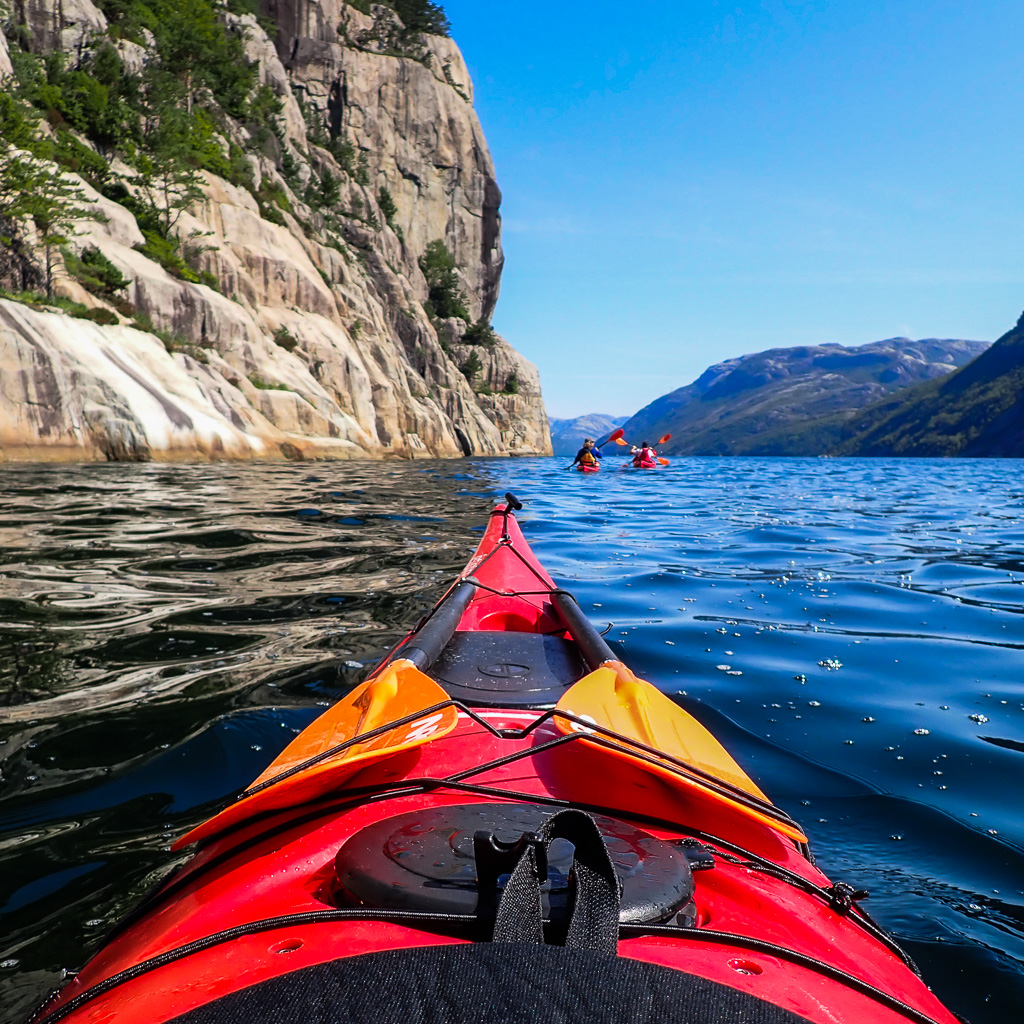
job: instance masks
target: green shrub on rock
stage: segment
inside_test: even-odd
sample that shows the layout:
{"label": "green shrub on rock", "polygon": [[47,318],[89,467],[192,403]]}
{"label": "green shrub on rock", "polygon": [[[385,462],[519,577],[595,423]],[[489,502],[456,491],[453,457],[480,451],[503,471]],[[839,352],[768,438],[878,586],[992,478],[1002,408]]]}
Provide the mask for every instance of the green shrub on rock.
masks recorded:
{"label": "green shrub on rock", "polygon": [[477,352],[472,351],[467,359],[461,364],[460,370],[470,383],[482,369],[483,365],[481,360]]}
{"label": "green shrub on rock", "polygon": [[394,228],[394,219],[397,213],[397,207],[389,190],[386,186],[382,186],[379,190],[378,195],[378,204],[386,222],[390,227]]}
{"label": "green shrub on rock", "polygon": [[464,343],[474,345],[493,346],[497,340],[497,336],[488,320],[481,318],[466,330],[462,339]]}
{"label": "green shrub on rock", "polygon": [[115,265],[96,246],[88,246],[78,254],[68,251],[64,252],[65,265],[69,273],[74,277],[90,292],[99,296],[112,296],[128,287],[131,281],[121,273]]}
{"label": "green shrub on rock", "polygon": [[450,34],[450,24],[442,7],[431,0],[386,0],[387,5],[393,8],[401,19],[407,30],[412,33],[424,33],[445,36]]}
{"label": "green shrub on rock", "polygon": [[424,255],[419,258],[419,266],[425,277],[429,288],[428,299],[424,306],[428,314],[444,319],[454,317],[469,321],[470,317],[464,296],[459,285],[456,262],[443,240],[438,239],[428,244]]}

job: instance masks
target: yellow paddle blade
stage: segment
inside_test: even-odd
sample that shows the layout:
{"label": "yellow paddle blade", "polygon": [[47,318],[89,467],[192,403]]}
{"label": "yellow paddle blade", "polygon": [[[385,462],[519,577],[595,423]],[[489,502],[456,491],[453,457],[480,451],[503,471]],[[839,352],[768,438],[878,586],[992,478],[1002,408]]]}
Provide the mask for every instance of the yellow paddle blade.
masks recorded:
{"label": "yellow paddle blade", "polygon": [[[566,691],[557,705],[558,709],[652,748],[767,803],[767,798],[709,731],[651,684],[637,678],[625,665],[610,661],[583,678]],[[797,829],[766,814],[719,790],[710,782],[665,759],[655,758],[654,762],[639,759],[650,755],[646,752],[600,746],[605,753],[639,763],[653,773],[683,787],[700,790],[707,799],[724,804],[800,842],[806,842],[806,836]],[[587,732],[586,725],[556,716],[554,720],[562,732]]]}
{"label": "yellow paddle blade", "polygon": [[615,443],[621,446],[628,446],[628,442],[627,442],[621,437],[617,437],[619,438],[615,438]]}
{"label": "yellow paddle blade", "polygon": [[[381,674],[358,687],[308,726],[254,782],[238,801],[179,839],[172,848],[177,849],[215,834],[254,815],[302,804],[332,791],[367,764],[448,734],[458,723],[458,710],[452,706],[407,720],[450,699],[444,690],[409,661],[399,660],[387,666]],[[405,718],[404,723],[331,755],[327,753],[341,744]]]}

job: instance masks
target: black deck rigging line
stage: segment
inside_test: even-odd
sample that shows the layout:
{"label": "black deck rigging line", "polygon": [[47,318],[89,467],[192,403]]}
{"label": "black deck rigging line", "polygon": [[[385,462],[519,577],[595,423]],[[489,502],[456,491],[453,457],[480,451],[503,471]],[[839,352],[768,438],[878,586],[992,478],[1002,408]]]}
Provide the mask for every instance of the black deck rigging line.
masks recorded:
{"label": "black deck rigging line", "polygon": [[[45,1008],[59,993],[54,991],[44,1002],[37,1013],[43,1013],[37,1024],[55,1024],[95,998],[148,973],[236,939],[284,928],[358,920],[379,921],[410,925],[463,925],[473,929],[481,923],[475,915],[453,914],[374,908],[355,908],[306,912],[249,922],[204,937],[148,959],[108,977],[47,1014]],[[933,1018],[869,983],[834,966],[781,945],[739,934],[666,924],[619,924],[619,936],[625,938],[641,938],[649,936],[665,936],[740,948],[779,958],[838,982],[901,1014],[916,1024],[938,1024]]]}
{"label": "black deck rigging line", "polygon": [[[543,724],[556,716],[583,727],[570,735],[599,743],[604,738],[625,745],[626,752],[632,754],[634,748],[673,765],[710,782],[715,787],[727,790],[769,815],[787,823],[797,824],[788,814],[719,778],[653,747],[601,725],[557,708],[544,712],[526,726],[519,729],[497,729],[472,708],[457,700],[449,699],[415,712],[353,737],[310,757],[260,784],[244,791],[236,798],[236,802],[256,794],[350,749],[395,729],[451,707],[456,708],[499,739],[525,739]],[[481,770],[491,766],[489,762],[479,766]],[[613,743],[614,749],[624,749]]]}
{"label": "black deck rigging line", "polygon": [[[475,573],[493,557],[500,548],[507,547],[529,570],[544,585],[542,590],[501,590],[482,583],[475,579],[473,581],[477,589],[499,596],[525,599],[530,596],[551,596],[558,593],[563,593],[578,604],[577,600],[572,593],[556,586],[549,586],[547,582],[531,563],[515,548],[507,529],[507,521],[511,511],[495,509],[490,513],[491,517],[504,516],[504,530],[496,545],[473,566],[472,572],[460,574],[428,613],[422,617],[410,633],[393,646],[368,675],[368,679],[372,678],[386,665],[392,661],[402,648],[409,644],[447,600],[461,583],[473,577]],[[555,634],[565,631],[558,629]]]}
{"label": "black deck rigging line", "polygon": [[888,993],[832,965],[784,946],[755,938],[726,932],[666,925],[625,924],[620,926],[620,935],[627,937],[640,937],[646,935],[679,937],[680,932],[685,932],[686,939],[695,939],[721,945],[734,945],[779,958],[821,974],[845,985],[904,1015],[916,1024],[937,1024],[935,1019]]}
{"label": "black deck rigging line", "polygon": [[503,590],[484,584],[477,582],[477,588],[483,591],[491,593],[497,596],[511,597],[541,596],[554,593],[555,589],[549,588],[541,590],[519,590],[515,591],[507,590]]}
{"label": "black deck rigging line", "polygon": [[[622,751],[637,759],[656,766],[666,762],[681,770],[680,774],[696,779],[712,790],[779,822],[799,828],[799,824],[784,811],[729,782],[639,740],[557,708],[549,710],[521,729],[496,729],[473,709],[459,701],[449,699],[360,734],[310,757],[260,784],[243,791],[236,800],[248,798],[335,756],[387,732],[451,707],[455,707],[500,739],[524,739],[550,719],[557,717],[581,726],[581,730],[567,735],[590,740],[597,745]],[[480,771],[491,767],[491,762],[480,766]],[[530,756],[527,750],[517,756]]]}
{"label": "black deck rigging line", "polygon": [[[467,783],[465,779],[471,775],[505,765],[540,751],[561,745],[581,735],[574,733],[563,735],[544,745],[513,753],[497,760],[441,778],[427,777],[406,780],[383,789],[378,785],[348,790],[348,799],[334,806],[323,807],[301,818],[282,823],[281,827],[246,841],[244,845],[250,845],[278,831],[284,831],[346,805],[353,806],[448,788],[478,795],[565,807],[574,806],[615,817],[627,816],[636,820],[645,820],[704,840],[743,858],[743,866],[753,867],[830,904],[833,898],[832,891],[819,886],[799,874],[719,837],[690,828],[682,823],[633,814],[622,809],[583,804],[491,786]],[[856,912],[847,916],[885,946],[919,974],[917,966],[905,951],[858,906]],[[220,856],[227,860],[237,852],[236,848]],[[279,809],[266,812],[264,818],[280,813]],[[249,819],[233,827],[240,828],[256,819]]]}
{"label": "black deck rigging line", "polygon": [[[382,791],[379,786],[348,790],[349,801],[375,801],[446,788],[535,802],[548,802],[539,797],[485,786],[471,787],[462,781],[577,739],[585,739],[610,749],[624,749],[620,744],[588,732],[570,732],[539,746],[530,747],[466,769],[443,778],[407,779]],[[633,747],[634,741],[570,714],[553,709],[540,715],[528,725],[520,729],[498,729],[475,711],[456,701],[446,701],[351,739],[264,783],[262,789],[359,742],[364,742],[392,728],[409,723],[446,707],[455,706],[497,738],[525,738],[546,722],[557,716],[583,725],[589,730],[601,730],[614,740],[626,741]],[[829,903],[833,900],[833,894],[799,875],[737,846],[735,851],[758,865],[759,869]],[[858,907],[858,913],[850,917],[917,972],[916,966],[908,955]],[[277,808],[253,816],[201,842],[208,842],[259,820],[264,820],[286,809]],[[642,755],[631,749],[625,749],[632,757],[653,763],[668,756],[655,750],[656,757]],[[307,817],[290,820],[288,827],[320,816],[324,811],[319,810]],[[677,831],[689,831],[682,822],[670,822],[669,827]],[[604,809],[615,817],[625,812],[620,808]],[[729,848],[719,837],[709,836],[709,841]],[[566,801],[549,801],[560,806],[572,806]],[[636,746],[645,750],[654,750],[636,742]],[[254,788],[245,795],[260,791]]]}

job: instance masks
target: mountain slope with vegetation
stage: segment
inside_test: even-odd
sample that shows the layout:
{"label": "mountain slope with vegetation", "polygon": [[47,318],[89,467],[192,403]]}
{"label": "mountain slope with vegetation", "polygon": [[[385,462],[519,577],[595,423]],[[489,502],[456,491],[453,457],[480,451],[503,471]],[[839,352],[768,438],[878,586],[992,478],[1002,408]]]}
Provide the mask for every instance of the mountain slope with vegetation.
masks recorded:
{"label": "mountain slope with vegetation", "polygon": [[625,427],[628,438],[656,438],[670,432],[674,437],[664,448],[664,454],[797,456],[825,454],[848,434],[850,417],[889,393],[919,382],[941,377],[970,361],[987,347],[987,342],[932,339],[917,341],[899,338],[848,348],[835,344],[776,349],[728,360],[709,368],[696,382],[661,397],[630,418]]}
{"label": "mountain slope with vegetation", "polygon": [[1017,325],[965,367],[944,378],[912,387],[852,417],[848,428],[856,433],[836,448],[837,454],[867,456],[923,456],[1024,457],[1024,314]]}
{"label": "mountain slope with vegetation", "polygon": [[0,61],[0,370],[10,385],[0,393],[0,459],[438,456],[548,452],[550,444],[537,371],[490,328],[501,276],[500,197],[485,139],[472,107],[472,85],[441,7],[427,0],[327,0],[315,5],[296,0],[15,0],[5,12]]}

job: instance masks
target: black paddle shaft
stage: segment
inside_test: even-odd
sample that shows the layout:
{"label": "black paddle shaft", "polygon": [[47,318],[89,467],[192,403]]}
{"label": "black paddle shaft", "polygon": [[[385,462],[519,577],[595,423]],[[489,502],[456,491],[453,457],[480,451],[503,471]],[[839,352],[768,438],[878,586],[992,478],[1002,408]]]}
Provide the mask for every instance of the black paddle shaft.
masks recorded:
{"label": "black paddle shaft", "polygon": [[602,637],[598,631],[582,611],[573,596],[566,591],[558,590],[552,592],[552,599],[570,635],[577,645],[584,660],[593,671],[605,662],[618,660],[616,655]]}
{"label": "black paddle shaft", "polygon": [[472,577],[461,581],[455,586],[418,631],[401,647],[394,654],[394,659],[407,659],[423,672],[428,669],[451,639],[462,617],[472,600],[477,588],[476,582]]}

